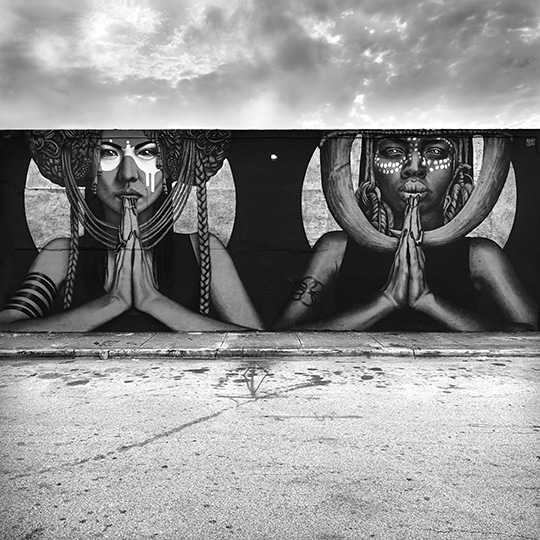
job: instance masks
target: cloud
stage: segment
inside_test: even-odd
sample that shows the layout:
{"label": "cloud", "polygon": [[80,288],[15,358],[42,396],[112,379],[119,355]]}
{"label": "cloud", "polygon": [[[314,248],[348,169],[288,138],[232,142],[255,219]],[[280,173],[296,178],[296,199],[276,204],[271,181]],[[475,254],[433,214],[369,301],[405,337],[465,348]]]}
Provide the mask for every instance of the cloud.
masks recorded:
{"label": "cloud", "polygon": [[0,107],[1,127],[109,126],[114,127],[182,127],[186,126],[248,128],[493,127],[538,127],[540,72],[540,6],[527,0],[455,0],[451,3],[440,0],[332,0],[277,0],[179,1],[153,0],[87,0],[76,5],[60,0],[38,0],[21,3],[4,0],[0,37],[0,90],[4,98]]}

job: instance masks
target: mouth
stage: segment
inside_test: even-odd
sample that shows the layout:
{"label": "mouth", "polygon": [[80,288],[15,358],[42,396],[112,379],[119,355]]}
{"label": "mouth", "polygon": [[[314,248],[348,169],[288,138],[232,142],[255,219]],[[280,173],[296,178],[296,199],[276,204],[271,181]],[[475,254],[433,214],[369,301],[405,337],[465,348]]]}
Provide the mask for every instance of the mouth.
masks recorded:
{"label": "mouth", "polygon": [[130,189],[119,192],[116,196],[119,198],[123,199],[127,198],[132,199],[137,199],[143,196],[142,195],[142,194],[135,190],[130,188]]}
{"label": "mouth", "polygon": [[422,198],[426,196],[428,192],[428,189],[425,185],[418,181],[413,181],[415,182],[408,181],[399,188],[398,189],[402,198],[406,200],[413,196],[418,198]]}

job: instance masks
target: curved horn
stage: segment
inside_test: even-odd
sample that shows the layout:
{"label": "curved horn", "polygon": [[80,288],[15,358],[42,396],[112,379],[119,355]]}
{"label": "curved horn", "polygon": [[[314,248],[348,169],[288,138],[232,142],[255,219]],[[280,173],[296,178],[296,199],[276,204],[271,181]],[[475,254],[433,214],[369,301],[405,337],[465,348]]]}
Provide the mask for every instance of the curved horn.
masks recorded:
{"label": "curved horn", "polygon": [[[350,160],[350,153],[354,139],[350,137],[334,137],[326,140],[321,150],[321,170],[323,191],[332,215],[341,226],[357,243],[378,251],[395,251],[399,239],[387,236],[374,228],[358,205],[352,183]],[[462,209],[453,220],[441,227],[424,233],[423,246],[439,246],[456,240],[466,235],[479,225],[487,216],[495,204],[503,187],[509,170],[511,141],[509,137],[484,137],[484,149],[482,165],[479,178],[469,199]]]}

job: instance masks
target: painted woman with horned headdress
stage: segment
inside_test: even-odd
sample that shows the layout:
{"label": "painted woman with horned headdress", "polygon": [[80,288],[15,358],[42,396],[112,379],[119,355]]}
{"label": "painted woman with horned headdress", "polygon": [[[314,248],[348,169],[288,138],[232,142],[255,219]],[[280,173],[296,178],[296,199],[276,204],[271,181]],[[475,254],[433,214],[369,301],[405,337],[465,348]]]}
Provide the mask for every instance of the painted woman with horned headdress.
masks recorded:
{"label": "painted woman with horned headdress", "polygon": [[[38,255],[20,287],[0,312],[0,324],[3,329],[39,331],[85,331],[98,329],[106,331],[213,330],[241,328],[261,328],[262,323],[241,282],[232,261],[222,243],[209,233],[206,206],[206,182],[222,166],[229,138],[226,131],[150,131],[71,132],[65,131],[32,132],[28,134],[30,150],[43,175],[55,182],[65,186],[71,209],[71,237],[52,240]],[[198,213],[198,234],[176,234],[173,228],[185,205],[193,186],[197,189]],[[84,228],[84,235],[79,235],[79,226]]]}
{"label": "painted woman with horned headdress", "polygon": [[[290,300],[278,316],[273,326],[279,328],[295,327],[334,330],[444,330],[473,331],[503,328],[536,329],[536,308],[521,285],[501,248],[487,238],[465,238],[466,234],[482,221],[495,203],[507,175],[509,163],[509,142],[503,138],[485,138],[483,170],[475,187],[472,176],[472,146],[470,137],[454,136],[425,132],[377,133],[363,139],[360,182],[355,192],[351,182],[350,159],[352,136],[330,136],[321,148],[323,188],[331,211],[344,230],[324,234],[315,245],[311,260]],[[323,306],[330,297],[336,309],[321,316]]]}

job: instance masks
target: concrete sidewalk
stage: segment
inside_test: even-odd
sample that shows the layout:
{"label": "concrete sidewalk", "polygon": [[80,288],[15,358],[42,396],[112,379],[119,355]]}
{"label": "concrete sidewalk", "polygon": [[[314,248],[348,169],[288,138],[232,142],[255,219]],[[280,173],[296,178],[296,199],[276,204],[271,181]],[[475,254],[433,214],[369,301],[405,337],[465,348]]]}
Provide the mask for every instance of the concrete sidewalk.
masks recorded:
{"label": "concrete sidewalk", "polygon": [[437,357],[519,357],[540,358],[540,333],[532,332],[508,333],[380,333],[358,332],[255,332],[248,333],[223,332],[192,332],[188,333],[125,333],[121,334],[87,333],[0,333],[0,358],[98,358],[102,359],[139,358],[176,358],[209,359],[221,358],[302,357],[356,356],[367,357],[409,357],[414,358]]}

